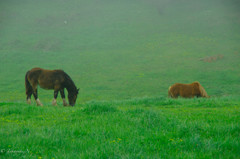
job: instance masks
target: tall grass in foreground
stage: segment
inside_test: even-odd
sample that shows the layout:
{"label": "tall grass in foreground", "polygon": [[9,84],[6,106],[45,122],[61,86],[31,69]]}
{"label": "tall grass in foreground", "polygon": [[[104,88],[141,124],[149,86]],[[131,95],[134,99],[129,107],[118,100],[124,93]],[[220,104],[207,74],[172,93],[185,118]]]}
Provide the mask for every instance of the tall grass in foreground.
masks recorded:
{"label": "tall grass in foreground", "polygon": [[49,105],[42,107],[38,107],[34,105],[29,106],[23,103],[0,103],[0,139],[1,158],[239,158],[240,142],[240,127],[239,123],[240,119],[240,100],[236,97],[228,97],[204,99],[180,99],[176,100],[159,97],[149,98],[147,97],[121,101],[112,101],[106,102],[92,101],[73,107],[66,107],[60,106],[54,107]]}

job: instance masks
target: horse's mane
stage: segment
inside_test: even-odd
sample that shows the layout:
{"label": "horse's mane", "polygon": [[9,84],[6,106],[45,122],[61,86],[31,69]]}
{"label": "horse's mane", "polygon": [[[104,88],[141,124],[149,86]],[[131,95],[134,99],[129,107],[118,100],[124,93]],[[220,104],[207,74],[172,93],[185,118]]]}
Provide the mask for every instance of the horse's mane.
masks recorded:
{"label": "horse's mane", "polygon": [[199,90],[201,94],[202,97],[209,97],[207,93],[201,84],[197,81],[193,82],[193,84],[197,84],[199,88]]}
{"label": "horse's mane", "polygon": [[63,71],[66,82],[67,89],[72,91],[76,91],[77,93],[77,89],[75,84],[69,75]]}
{"label": "horse's mane", "polygon": [[201,93],[201,96],[204,97],[209,97],[207,93],[204,88],[200,85],[199,84],[199,89]]}

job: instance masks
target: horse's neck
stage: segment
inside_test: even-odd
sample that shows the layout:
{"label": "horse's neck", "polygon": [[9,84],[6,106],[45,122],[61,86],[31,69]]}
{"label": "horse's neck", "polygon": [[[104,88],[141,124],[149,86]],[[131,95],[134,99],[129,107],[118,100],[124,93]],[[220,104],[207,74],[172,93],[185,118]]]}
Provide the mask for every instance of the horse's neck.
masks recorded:
{"label": "horse's neck", "polygon": [[76,87],[73,81],[72,80],[68,80],[68,82],[67,80],[65,85],[68,92],[72,92],[72,91],[76,90]]}

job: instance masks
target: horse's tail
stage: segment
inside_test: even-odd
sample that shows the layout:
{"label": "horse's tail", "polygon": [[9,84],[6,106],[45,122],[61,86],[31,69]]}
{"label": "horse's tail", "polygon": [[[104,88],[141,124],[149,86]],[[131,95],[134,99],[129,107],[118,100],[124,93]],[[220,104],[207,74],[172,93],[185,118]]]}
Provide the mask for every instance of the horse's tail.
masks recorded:
{"label": "horse's tail", "polygon": [[28,71],[25,76],[25,83],[26,95],[28,95],[32,93],[32,87],[29,81],[28,82],[28,77],[29,71]]}
{"label": "horse's tail", "polygon": [[170,89],[171,89],[171,85],[168,90],[168,97],[173,97]]}

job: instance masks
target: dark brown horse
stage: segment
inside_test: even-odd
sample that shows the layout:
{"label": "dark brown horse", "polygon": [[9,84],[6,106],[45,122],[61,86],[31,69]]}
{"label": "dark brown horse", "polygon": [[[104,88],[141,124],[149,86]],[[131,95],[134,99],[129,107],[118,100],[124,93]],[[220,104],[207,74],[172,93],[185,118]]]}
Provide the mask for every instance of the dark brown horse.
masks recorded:
{"label": "dark brown horse", "polygon": [[33,94],[34,97],[38,106],[42,106],[42,104],[38,98],[37,88],[39,84],[39,86],[44,89],[53,89],[54,91],[54,98],[52,104],[56,106],[56,101],[58,94],[59,90],[63,101],[63,105],[67,107],[67,101],[66,103],[65,97],[64,88],[66,88],[68,92],[68,99],[70,106],[74,106],[76,101],[79,89],[77,89],[74,83],[68,74],[67,74],[62,70],[47,70],[40,68],[33,68],[26,73],[25,78],[25,84],[27,99],[27,103],[31,105],[31,95]]}

